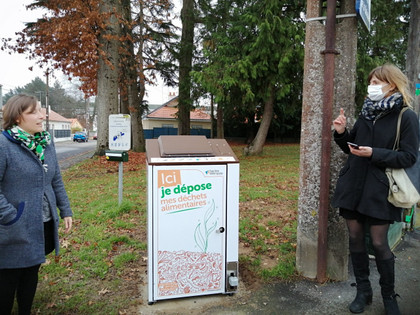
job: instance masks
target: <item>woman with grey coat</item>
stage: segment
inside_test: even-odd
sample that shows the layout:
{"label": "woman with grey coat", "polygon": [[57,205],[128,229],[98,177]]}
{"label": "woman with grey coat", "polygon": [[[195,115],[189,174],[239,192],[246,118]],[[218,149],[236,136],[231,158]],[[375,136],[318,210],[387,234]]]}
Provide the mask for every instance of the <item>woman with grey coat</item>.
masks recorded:
{"label": "woman with grey coat", "polygon": [[394,289],[395,277],[395,261],[394,256],[390,249],[387,236],[390,224],[396,221],[401,221],[402,209],[394,206],[388,201],[389,183],[385,172],[385,168],[407,168],[415,164],[419,149],[419,122],[416,113],[410,109],[406,110],[402,115],[401,126],[400,146],[398,151],[393,150],[396,133],[398,117],[403,107],[410,107],[412,98],[409,92],[408,78],[396,66],[388,64],[373,69],[368,77],[368,93],[357,121],[350,131],[346,129],[346,119],[343,109],[333,123],[335,131],[334,139],[343,151],[349,155],[345,165],[340,172],[333,200],[333,206],[339,208],[340,214],[346,221],[349,233],[349,248],[354,274],[356,279],[357,293],[355,299],[349,304],[349,310],[353,313],[362,313],[367,305],[371,304],[373,294],[369,276],[369,259],[365,241],[365,229],[369,230],[375,256],[376,266],[380,276],[379,282],[385,310],[387,315],[396,315],[400,313]]}
{"label": "woman with grey coat", "polygon": [[38,272],[41,264],[45,262],[45,256],[54,250],[57,256],[59,252],[58,228],[59,222],[58,208],[65,225],[65,232],[69,232],[72,226],[72,213],[61,175],[54,147],[49,133],[43,130],[44,115],[36,98],[31,96],[21,94],[12,97],[3,107],[3,131],[0,135],[0,314],[11,314],[16,294],[19,314],[30,314],[33,300],[38,282]]}

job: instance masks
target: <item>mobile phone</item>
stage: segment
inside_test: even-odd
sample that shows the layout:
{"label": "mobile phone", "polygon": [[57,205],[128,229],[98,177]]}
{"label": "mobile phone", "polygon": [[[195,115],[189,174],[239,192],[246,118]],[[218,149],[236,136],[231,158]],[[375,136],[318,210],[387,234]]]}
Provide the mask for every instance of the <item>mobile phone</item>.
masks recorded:
{"label": "mobile phone", "polygon": [[356,143],[347,142],[347,144],[351,146],[351,147],[355,149],[359,149],[359,145],[355,144]]}

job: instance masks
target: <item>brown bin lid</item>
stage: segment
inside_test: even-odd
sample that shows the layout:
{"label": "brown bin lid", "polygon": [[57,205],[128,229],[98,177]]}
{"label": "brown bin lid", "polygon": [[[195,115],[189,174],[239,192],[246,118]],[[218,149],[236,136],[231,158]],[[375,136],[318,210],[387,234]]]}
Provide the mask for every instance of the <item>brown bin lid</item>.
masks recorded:
{"label": "brown bin lid", "polygon": [[194,164],[199,163],[203,164],[226,163],[239,163],[239,161],[234,153],[225,139],[208,139],[204,136],[173,135],[175,136],[161,136],[157,139],[146,139],[146,151],[148,164]]}
{"label": "brown bin lid", "polygon": [[161,157],[209,157],[214,155],[212,148],[205,136],[160,136],[158,139]]}

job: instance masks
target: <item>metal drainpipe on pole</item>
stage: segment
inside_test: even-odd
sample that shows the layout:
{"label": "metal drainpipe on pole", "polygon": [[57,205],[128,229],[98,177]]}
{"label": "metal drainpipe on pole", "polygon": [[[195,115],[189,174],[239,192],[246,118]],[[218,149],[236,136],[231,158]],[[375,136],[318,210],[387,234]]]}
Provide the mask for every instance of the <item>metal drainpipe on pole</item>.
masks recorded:
{"label": "metal drainpipe on pole", "polygon": [[332,109],[334,94],[334,87],[335,55],[339,53],[335,50],[336,6],[336,0],[327,0],[326,39],[326,48],[322,53],[324,56],[324,74],[323,109],[321,157],[320,191],[318,231],[317,266],[317,282],[324,283],[327,279],[326,275],[327,265],[327,236],[328,220],[329,198],[331,147],[331,135]]}

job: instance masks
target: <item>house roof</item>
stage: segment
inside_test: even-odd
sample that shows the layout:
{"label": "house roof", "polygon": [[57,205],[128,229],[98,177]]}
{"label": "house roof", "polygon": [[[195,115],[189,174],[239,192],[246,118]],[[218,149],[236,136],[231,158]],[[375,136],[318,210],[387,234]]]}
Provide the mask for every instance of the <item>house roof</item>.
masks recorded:
{"label": "house roof", "polygon": [[[64,117],[50,109],[49,112],[49,121],[67,122],[69,123],[71,122],[70,119],[68,119]],[[46,108],[41,108],[41,113],[42,111],[43,115],[46,115]]]}
{"label": "house roof", "polygon": [[[172,120],[176,119],[176,115],[178,111],[177,104],[178,106],[178,97],[175,97],[156,109],[149,113],[146,117],[148,119],[165,119]],[[197,109],[190,110],[190,121],[210,121],[211,119],[210,115],[202,111]]]}
{"label": "house roof", "polygon": [[83,127],[80,122],[79,122],[77,118],[72,118],[68,120],[71,122],[71,126],[72,128],[75,127],[80,127],[84,128]]}

